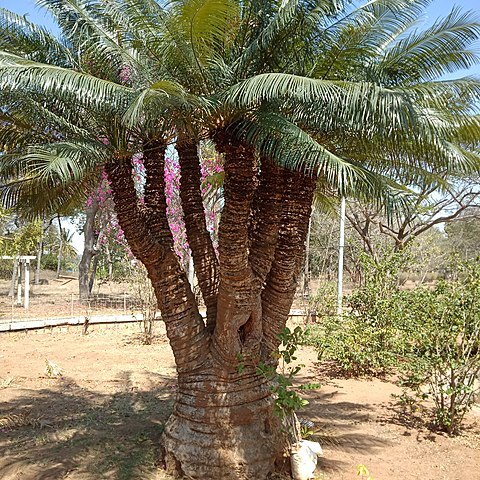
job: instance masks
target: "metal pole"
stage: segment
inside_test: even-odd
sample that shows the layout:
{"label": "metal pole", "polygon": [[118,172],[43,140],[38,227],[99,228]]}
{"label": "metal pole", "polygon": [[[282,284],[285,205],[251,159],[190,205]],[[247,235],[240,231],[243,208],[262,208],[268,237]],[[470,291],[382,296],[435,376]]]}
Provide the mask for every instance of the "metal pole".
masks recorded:
{"label": "metal pole", "polygon": [[309,273],[310,267],[309,259],[310,253],[310,240],[312,223],[312,219],[314,211],[314,209],[312,206],[312,211],[309,220],[307,235],[305,246],[305,254],[304,269],[302,283],[302,294],[303,298],[310,296],[310,271]]}
{"label": "metal pole", "polygon": [[18,265],[17,284],[17,305],[21,305],[22,303],[22,284],[21,286],[22,278],[21,272],[22,266],[22,262],[23,261],[19,260]]}
{"label": "metal pole", "polygon": [[29,294],[30,272],[30,260],[26,258],[24,265],[24,277],[25,275],[24,282],[24,308],[27,309],[29,308]]}
{"label": "metal pole", "polygon": [[345,208],[346,206],[345,197],[342,197],[341,201],[340,216],[339,246],[338,255],[338,266],[337,289],[337,315],[342,315],[343,288],[343,273],[344,253],[345,235],[344,237],[345,223]]}

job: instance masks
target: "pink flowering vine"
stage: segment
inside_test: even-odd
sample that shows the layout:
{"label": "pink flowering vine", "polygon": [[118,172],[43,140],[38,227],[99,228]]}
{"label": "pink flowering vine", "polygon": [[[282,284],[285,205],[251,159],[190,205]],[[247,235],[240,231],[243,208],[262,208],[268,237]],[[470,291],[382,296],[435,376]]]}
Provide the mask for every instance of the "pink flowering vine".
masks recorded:
{"label": "pink flowering vine", "polygon": [[[165,157],[165,168],[164,172],[167,218],[174,242],[175,251],[182,263],[186,264],[190,254],[180,196],[180,183],[181,175],[179,161],[176,155]],[[87,199],[86,206],[90,207],[95,202],[99,205],[100,215],[97,222],[97,244],[99,248],[112,242],[126,251],[128,255],[132,255],[115,214],[111,188],[106,172],[102,171],[99,186]],[[212,197],[212,187],[208,180],[213,176],[224,172],[220,156],[214,155],[202,159],[201,166],[202,196],[203,194],[207,227],[217,248],[217,236],[218,224],[220,216],[221,206],[217,200],[222,197],[220,191],[216,192]],[[144,202],[144,188],[146,177],[145,167],[143,161],[143,155],[139,153],[132,156],[132,173],[137,194],[138,201]]]}

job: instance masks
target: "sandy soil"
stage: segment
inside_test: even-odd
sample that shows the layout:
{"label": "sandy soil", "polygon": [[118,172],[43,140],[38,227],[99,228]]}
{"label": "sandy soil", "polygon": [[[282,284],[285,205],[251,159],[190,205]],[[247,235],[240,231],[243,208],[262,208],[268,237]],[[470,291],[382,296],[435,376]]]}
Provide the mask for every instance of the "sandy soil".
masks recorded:
{"label": "sandy soil", "polygon": [[[0,479],[5,480],[30,480],[167,479],[162,471],[157,448],[162,427],[171,409],[176,386],[173,356],[162,334],[152,346],[142,345],[133,327],[97,328],[84,337],[76,330],[21,334],[5,334],[0,339]],[[420,479],[425,480],[475,480],[480,478],[480,412],[478,408],[469,415],[464,433],[459,437],[451,438],[430,431],[421,409],[412,416],[405,413],[390,394],[399,392],[399,388],[389,381],[344,379],[337,376],[331,365],[317,364],[313,350],[305,349],[300,352],[300,361],[306,365],[302,372],[303,380],[320,382],[322,386],[318,391],[308,392],[309,405],[301,415],[315,422],[315,432],[324,449],[324,456],[319,463],[317,478],[328,480],[348,480],[357,478],[357,465],[364,464],[376,480]],[[50,378],[45,374],[46,360],[54,361],[64,372],[60,378]]]}

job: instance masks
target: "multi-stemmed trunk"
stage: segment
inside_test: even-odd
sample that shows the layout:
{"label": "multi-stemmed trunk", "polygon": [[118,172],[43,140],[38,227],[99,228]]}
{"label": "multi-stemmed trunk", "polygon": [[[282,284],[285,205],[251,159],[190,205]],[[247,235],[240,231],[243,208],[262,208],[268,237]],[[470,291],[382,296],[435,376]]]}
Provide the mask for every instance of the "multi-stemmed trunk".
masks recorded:
{"label": "multi-stemmed trunk", "polygon": [[175,358],[178,375],[178,390],[173,412],[164,429],[163,444],[165,463],[170,472],[196,479],[264,479],[274,468],[275,459],[284,445],[279,421],[273,413],[273,399],[268,379],[256,370],[259,362],[274,362],[279,343],[278,335],[284,327],[291,307],[303,259],[315,179],[312,175],[298,173],[277,166],[267,158],[258,159],[252,150],[223,131],[216,135],[217,150],[223,154],[225,174],[224,189],[225,204],[220,224],[218,258],[207,231],[200,189],[200,169],[196,141],[186,138],[177,139],[181,170],[181,197],[188,238],[200,289],[207,308],[207,319],[203,321],[187,278],[174,251],[173,238],[167,222],[164,176],[165,146],[151,141],[143,159],[146,175],[143,200],[138,198],[132,176],[132,166],[129,158],[115,158],[106,167],[109,176],[119,222],[133,253],[146,267],[155,292]]}

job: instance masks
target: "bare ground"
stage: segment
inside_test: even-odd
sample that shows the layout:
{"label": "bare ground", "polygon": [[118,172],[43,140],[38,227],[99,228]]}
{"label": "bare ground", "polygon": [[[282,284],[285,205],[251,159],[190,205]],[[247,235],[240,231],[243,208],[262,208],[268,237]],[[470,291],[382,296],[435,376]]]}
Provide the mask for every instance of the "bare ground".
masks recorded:
{"label": "bare ground", "polygon": [[[163,425],[171,409],[176,386],[173,356],[162,334],[152,346],[141,345],[136,330],[124,327],[112,328],[98,327],[85,336],[75,329],[32,332],[25,334],[5,334],[0,337],[0,479],[5,480],[31,480],[166,479],[158,453],[158,444]],[[308,392],[309,405],[301,415],[314,421],[316,434],[324,449],[324,456],[319,462],[316,478],[328,480],[357,479],[357,465],[364,464],[376,480],[420,479],[425,480],[475,480],[480,478],[480,410],[476,409],[468,417],[465,430],[460,437],[452,438],[431,431],[422,408],[407,416],[390,394],[399,392],[399,388],[389,381],[344,379],[337,376],[331,365],[318,364],[312,350],[301,350],[300,359],[306,366],[303,370],[304,380],[320,382],[322,386],[319,390]],[[47,358],[63,369],[63,376],[50,379],[45,372]]]}

